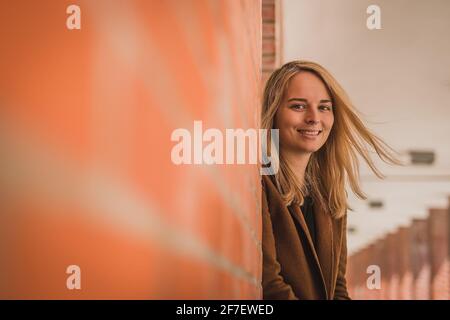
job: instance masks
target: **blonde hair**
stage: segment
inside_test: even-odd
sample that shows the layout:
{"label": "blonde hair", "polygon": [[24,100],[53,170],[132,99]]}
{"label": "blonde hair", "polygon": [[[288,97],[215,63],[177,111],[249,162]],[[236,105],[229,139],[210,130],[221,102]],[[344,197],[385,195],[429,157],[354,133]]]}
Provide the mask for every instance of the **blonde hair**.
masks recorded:
{"label": "blonde hair", "polygon": [[261,125],[263,129],[273,129],[275,115],[282,102],[290,80],[293,76],[303,71],[311,72],[320,78],[327,88],[332,99],[334,119],[334,123],[326,143],[316,152],[312,154],[306,168],[304,181],[298,181],[293,171],[279,151],[271,148],[271,154],[278,153],[279,169],[275,176],[276,184],[287,206],[293,203],[302,204],[308,188],[315,203],[328,212],[335,218],[342,218],[350,208],[347,202],[347,196],[345,188],[345,180],[347,179],[354,194],[361,199],[367,199],[359,184],[359,165],[358,154],[362,157],[378,178],[384,178],[371,159],[367,146],[371,146],[382,160],[387,163],[401,165],[400,161],[395,157],[396,152],[366,127],[357,115],[354,107],[343,89],[329,72],[319,64],[308,61],[293,61],[285,64],[273,72],[266,83],[263,96]]}

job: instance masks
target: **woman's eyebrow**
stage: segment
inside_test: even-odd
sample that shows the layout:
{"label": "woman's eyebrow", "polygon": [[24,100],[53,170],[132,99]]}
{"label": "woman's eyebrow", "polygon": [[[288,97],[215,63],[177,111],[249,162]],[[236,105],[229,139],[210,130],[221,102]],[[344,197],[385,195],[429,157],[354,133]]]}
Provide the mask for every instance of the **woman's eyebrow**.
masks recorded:
{"label": "woman's eyebrow", "polygon": [[289,102],[290,101],[298,101],[307,102],[307,99],[301,98],[291,98],[287,101]]}
{"label": "woman's eyebrow", "polygon": [[[293,101],[297,101],[308,102],[308,100],[304,98],[292,98],[288,99],[288,102]],[[332,102],[331,100],[327,99],[323,99],[318,102],[323,103]]]}

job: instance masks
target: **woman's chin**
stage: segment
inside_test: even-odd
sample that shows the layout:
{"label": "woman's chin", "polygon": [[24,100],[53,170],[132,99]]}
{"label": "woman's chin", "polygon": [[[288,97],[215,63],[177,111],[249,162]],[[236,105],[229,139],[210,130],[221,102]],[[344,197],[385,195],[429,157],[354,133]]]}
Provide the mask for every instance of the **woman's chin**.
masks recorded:
{"label": "woman's chin", "polygon": [[313,153],[319,150],[320,148],[320,146],[316,145],[302,145],[304,144],[297,146],[297,150],[302,153]]}

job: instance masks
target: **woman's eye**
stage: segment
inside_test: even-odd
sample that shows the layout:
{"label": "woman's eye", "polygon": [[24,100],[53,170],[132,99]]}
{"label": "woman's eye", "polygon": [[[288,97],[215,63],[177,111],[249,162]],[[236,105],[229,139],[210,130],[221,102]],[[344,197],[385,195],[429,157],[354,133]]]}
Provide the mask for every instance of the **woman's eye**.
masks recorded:
{"label": "woman's eye", "polygon": [[305,108],[306,107],[305,105],[297,104],[296,105],[292,105],[291,107],[292,109],[301,110]]}
{"label": "woman's eye", "polygon": [[331,106],[330,106],[322,105],[324,106],[320,106],[321,111],[322,110],[329,111],[332,109]]}

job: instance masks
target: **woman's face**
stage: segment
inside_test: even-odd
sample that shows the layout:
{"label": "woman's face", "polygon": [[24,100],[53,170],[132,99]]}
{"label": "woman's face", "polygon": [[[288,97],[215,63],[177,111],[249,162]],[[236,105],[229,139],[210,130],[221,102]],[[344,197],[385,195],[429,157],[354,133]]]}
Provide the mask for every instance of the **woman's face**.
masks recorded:
{"label": "woman's face", "polygon": [[279,134],[281,150],[293,152],[310,154],[319,150],[325,143],[333,126],[334,120],[333,108],[331,98],[326,87],[320,78],[311,72],[304,71],[297,74],[291,79],[283,100],[275,115],[275,128],[279,129]]}

